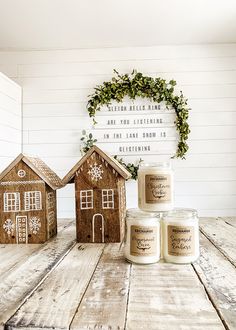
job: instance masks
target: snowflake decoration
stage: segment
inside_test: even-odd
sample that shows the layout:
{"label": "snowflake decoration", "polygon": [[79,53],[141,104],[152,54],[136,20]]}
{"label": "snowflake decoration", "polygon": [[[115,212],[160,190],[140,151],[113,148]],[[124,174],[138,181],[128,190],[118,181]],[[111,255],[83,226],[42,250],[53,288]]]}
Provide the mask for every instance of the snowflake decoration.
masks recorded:
{"label": "snowflake decoration", "polygon": [[14,233],[14,224],[11,219],[7,219],[3,225],[4,230],[6,231],[8,235],[10,235]]}
{"label": "snowflake decoration", "polygon": [[33,234],[37,234],[41,227],[41,222],[40,218],[36,217],[31,217],[33,218],[30,218],[29,222],[29,226],[30,230]]}
{"label": "snowflake decoration", "polygon": [[102,173],[104,172],[102,168],[102,165],[97,165],[97,163],[94,163],[94,165],[90,165],[90,170],[88,172],[89,175],[91,175],[91,179],[97,181],[101,179],[102,179]]}

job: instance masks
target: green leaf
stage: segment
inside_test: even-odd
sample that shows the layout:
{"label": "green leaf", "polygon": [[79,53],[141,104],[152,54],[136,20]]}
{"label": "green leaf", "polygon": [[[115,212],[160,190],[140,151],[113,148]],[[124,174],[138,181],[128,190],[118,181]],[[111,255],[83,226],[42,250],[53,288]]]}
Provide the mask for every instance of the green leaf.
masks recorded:
{"label": "green leaf", "polygon": [[[182,91],[177,95],[174,94],[174,86],[176,86],[176,81],[172,79],[168,82],[164,79],[157,77],[156,78],[145,76],[140,72],[133,70],[130,75],[126,74],[121,75],[118,71],[114,70],[116,76],[100,85],[95,87],[95,92],[89,96],[87,108],[89,116],[93,118],[93,127],[97,124],[95,118],[97,111],[100,111],[101,106],[110,104],[114,100],[121,102],[125,96],[129,96],[132,100],[138,96],[156,102],[166,101],[167,108],[173,108],[176,113],[176,119],[175,121],[176,129],[179,134],[179,141],[175,156],[183,159],[188,149],[187,141],[190,130],[187,122],[188,118],[188,111],[187,100],[183,95]],[[137,178],[138,165],[130,164],[130,163],[126,165],[124,161],[117,158],[122,164],[124,166],[131,172],[132,178]],[[98,142],[90,134],[87,140],[83,139],[84,149],[89,150],[91,144]],[[84,130],[81,134],[86,136],[86,132]]]}

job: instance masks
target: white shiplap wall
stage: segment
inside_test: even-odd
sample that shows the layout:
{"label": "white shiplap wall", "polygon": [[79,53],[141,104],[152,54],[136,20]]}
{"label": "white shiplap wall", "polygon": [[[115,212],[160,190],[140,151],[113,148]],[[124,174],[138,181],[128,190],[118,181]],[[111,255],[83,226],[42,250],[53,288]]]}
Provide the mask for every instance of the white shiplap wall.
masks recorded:
{"label": "white shiplap wall", "polygon": [[[37,154],[45,160],[59,175],[63,176],[74,164],[80,158],[80,145],[81,129],[88,127],[89,122],[86,111],[86,101],[94,86],[112,78],[114,68],[121,72],[131,72],[134,68],[150,75],[159,75],[167,79],[175,79],[178,83],[178,88],[183,90],[184,94],[188,97],[191,109],[189,121],[192,131],[189,142],[190,150],[185,161],[175,160],[173,164],[175,169],[176,205],[197,208],[201,215],[211,216],[235,215],[236,209],[236,44],[225,45],[182,46],[162,46],[158,47],[93,49],[46,51],[12,52],[0,52],[0,69],[11,77],[23,87],[23,111],[24,151],[30,153]],[[59,216],[72,216],[74,212],[74,200],[73,187],[69,186],[59,192]],[[136,206],[135,182],[129,182],[128,187],[128,206]]]}
{"label": "white shiplap wall", "polygon": [[21,152],[22,144],[22,139],[21,126],[22,122],[21,103],[21,87],[2,73],[0,73],[0,172]]}

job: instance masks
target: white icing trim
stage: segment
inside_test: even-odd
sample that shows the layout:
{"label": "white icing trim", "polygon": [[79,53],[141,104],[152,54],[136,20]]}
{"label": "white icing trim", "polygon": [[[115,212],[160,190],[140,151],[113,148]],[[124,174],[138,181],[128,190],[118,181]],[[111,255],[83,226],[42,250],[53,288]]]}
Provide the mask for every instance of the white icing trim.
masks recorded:
{"label": "white icing trim", "polygon": [[81,190],[80,193],[80,208],[83,209],[93,209],[93,190]]}
{"label": "white icing trim", "polygon": [[47,203],[48,209],[53,209],[55,204],[54,195],[54,193],[53,192],[49,192],[47,195]]}
{"label": "white icing trim", "polygon": [[20,193],[18,192],[7,192],[3,194],[4,198],[4,212],[15,212],[20,211]]}
{"label": "white icing trim", "polygon": [[24,199],[25,209],[26,211],[35,210],[41,210],[42,208],[42,196],[41,191],[28,191],[24,193]]}
{"label": "white icing trim", "polygon": [[104,243],[104,218],[102,214],[97,214],[99,213],[95,214],[94,213],[92,220],[92,241],[94,244],[95,236],[95,227],[94,223],[95,223],[96,216],[100,216],[102,220],[102,228],[101,226],[102,234],[102,243]]}
{"label": "white icing trim", "polygon": [[[28,231],[27,216],[16,216],[16,238],[17,244],[22,243],[27,244],[28,242]],[[25,227],[25,233],[23,230]],[[25,220],[24,222],[22,221],[23,219]],[[24,226],[21,225],[24,224]]]}
{"label": "white icing trim", "polygon": [[34,180],[30,181],[13,181],[1,182],[0,185],[4,186],[19,185],[29,184],[33,184],[46,183],[42,180]]}
{"label": "white icing trim", "polygon": [[102,208],[105,209],[114,209],[114,190],[112,189],[102,189]]}
{"label": "white icing trim", "polygon": [[21,178],[25,177],[26,175],[26,171],[22,169],[20,169],[19,171],[18,169],[17,175]]}

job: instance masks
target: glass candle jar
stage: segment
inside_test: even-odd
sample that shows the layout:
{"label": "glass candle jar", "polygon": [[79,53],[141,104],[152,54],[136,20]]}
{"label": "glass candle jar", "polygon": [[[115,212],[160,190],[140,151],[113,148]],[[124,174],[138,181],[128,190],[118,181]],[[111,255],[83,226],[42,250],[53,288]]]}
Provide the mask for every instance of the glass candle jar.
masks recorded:
{"label": "glass candle jar", "polygon": [[158,262],[160,259],[160,218],[158,214],[144,212],[138,209],[128,209],[126,215],[126,226],[125,245],[124,249],[125,257],[128,261],[135,263],[142,264],[149,264]]}
{"label": "glass candle jar", "polygon": [[162,248],[164,260],[168,262],[182,264],[189,263],[193,262],[198,259],[199,255],[199,223],[198,218],[197,211],[192,209],[174,209],[174,210],[167,212],[162,215]]}
{"label": "glass candle jar", "polygon": [[138,172],[138,204],[140,209],[144,211],[157,212],[172,210],[173,208],[173,191],[174,193],[173,184],[173,172],[169,163],[159,163],[145,164],[140,164]]}

